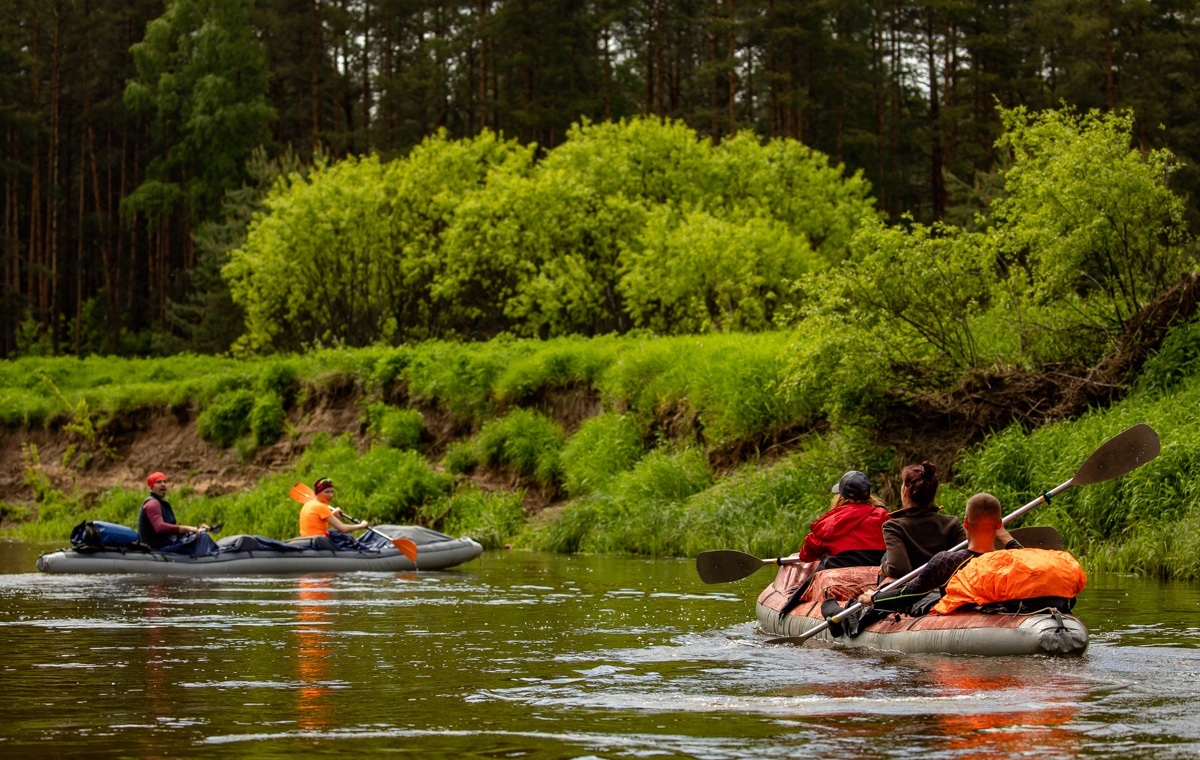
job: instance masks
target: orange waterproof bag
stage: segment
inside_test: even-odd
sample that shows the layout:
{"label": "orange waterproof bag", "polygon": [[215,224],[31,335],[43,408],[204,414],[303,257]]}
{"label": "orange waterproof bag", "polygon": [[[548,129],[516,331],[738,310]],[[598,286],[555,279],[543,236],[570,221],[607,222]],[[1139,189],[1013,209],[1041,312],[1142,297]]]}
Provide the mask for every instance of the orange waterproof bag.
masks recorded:
{"label": "orange waterproof bag", "polygon": [[948,614],[965,605],[981,605],[1051,596],[1075,598],[1086,586],[1086,575],[1074,557],[1067,552],[1041,549],[1016,549],[990,552],[976,557],[955,573],[946,585],[945,594],[932,611],[941,614]]}

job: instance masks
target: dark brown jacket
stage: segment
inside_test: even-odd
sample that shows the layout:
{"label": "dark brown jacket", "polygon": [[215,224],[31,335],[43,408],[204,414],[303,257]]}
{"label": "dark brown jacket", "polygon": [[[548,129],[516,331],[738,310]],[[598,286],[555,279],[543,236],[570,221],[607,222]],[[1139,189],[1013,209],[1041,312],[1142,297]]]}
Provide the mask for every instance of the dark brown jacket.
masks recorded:
{"label": "dark brown jacket", "polygon": [[885,577],[898,578],[927,563],[938,552],[951,550],[955,545],[967,541],[966,532],[958,517],[940,514],[940,506],[909,508],[895,511],[883,525],[883,531],[886,553],[880,571]]}

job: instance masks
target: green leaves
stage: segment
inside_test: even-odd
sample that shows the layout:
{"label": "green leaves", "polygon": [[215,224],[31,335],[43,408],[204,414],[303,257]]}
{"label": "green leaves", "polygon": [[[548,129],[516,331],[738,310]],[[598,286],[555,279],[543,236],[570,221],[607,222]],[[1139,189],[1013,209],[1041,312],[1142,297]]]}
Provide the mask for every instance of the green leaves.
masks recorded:
{"label": "green leaves", "polygon": [[1183,202],[1166,184],[1177,163],[1169,150],[1142,151],[1130,145],[1134,122],[1132,113],[1079,114],[1070,109],[1032,114],[1022,107],[1001,112],[1007,131],[998,144],[1012,149],[1016,161],[1005,177],[1006,196],[993,203],[990,239],[1007,264],[1028,270],[1031,297],[1038,303],[1054,302],[1076,312],[1082,324],[1111,334],[1122,330],[1155,293],[1174,282],[1194,260],[1184,246]]}
{"label": "green leaves", "polygon": [[751,134],[732,137],[717,147],[680,123],[648,118],[572,128],[567,141],[534,164],[534,146],[522,146],[485,131],[473,139],[450,141],[440,132],[403,159],[384,164],[376,157],[349,159],[278,185],[224,272],[236,302],[246,309],[247,331],[239,346],[248,351],[286,350],[326,344],[361,345],[445,336],[485,337],[505,331],[537,337],[618,332],[641,326],[665,333],[767,329],[792,292],[790,280],[845,256],[850,237],[862,220],[874,216],[866,184],[859,176],[847,177],[822,155],[790,140],[763,142]]}

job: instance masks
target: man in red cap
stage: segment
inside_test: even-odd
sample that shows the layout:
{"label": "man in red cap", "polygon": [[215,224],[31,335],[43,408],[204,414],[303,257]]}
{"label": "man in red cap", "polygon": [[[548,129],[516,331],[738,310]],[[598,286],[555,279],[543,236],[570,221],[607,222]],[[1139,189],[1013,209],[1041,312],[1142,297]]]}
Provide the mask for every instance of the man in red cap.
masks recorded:
{"label": "man in red cap", "polygon": [[210,528],[207,524],[196,527],[176,524],[176,518],[166,496],[168,488],[168,478],[161,472],[154,472],[146,478],[151,493],[144,501],[139,512],[138,523],[139,540],[153,549],[163,549],[179,541],[181,536],[192,534],[198,535]]}

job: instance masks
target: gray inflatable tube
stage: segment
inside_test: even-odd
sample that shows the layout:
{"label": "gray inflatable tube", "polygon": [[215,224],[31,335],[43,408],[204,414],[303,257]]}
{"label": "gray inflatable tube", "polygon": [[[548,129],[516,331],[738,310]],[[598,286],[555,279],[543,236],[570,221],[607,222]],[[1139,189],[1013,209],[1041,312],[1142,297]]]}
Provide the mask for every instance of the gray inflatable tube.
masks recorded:
{"label": "gray inflatable tube", "polygon": [[[832,637],[827,630],[813,636],[815,640],[834,642],[844,647],[897,651],[907,653],[936,653],[1001,656],[1038,654],[1055,655],[1081,655],[1088,647],[1088,631],[1081,621],[1070,615],[1047,611],[1020,615],[993,615],[971,614],[910,618],[873,624],[854,638],[846,636]],[[800,636],[823,622],[822,618],[801,614],[787,614],[781,621],[778,611],[760,602],[757,606],[757,619],[763,632],[776,636]]]}
{"label": "gray inflatable tube", "polygon": [[375,529],[393,538],[409,538],[418,545],[416,564],[391,546],[379,551],[337,551],[325,549],[305,549],[301,551],[234,551],[199,557],[160,553],[110,550],[83,552],[67,549],[41,555],[37,561],[38,571],[59,574],[141,574],[195,576],[320,573],[365,571],[382,572],[447,569],[475,559],[484,551],[479,543],[468,537],[454,538],[423,527],[382,525]]}

